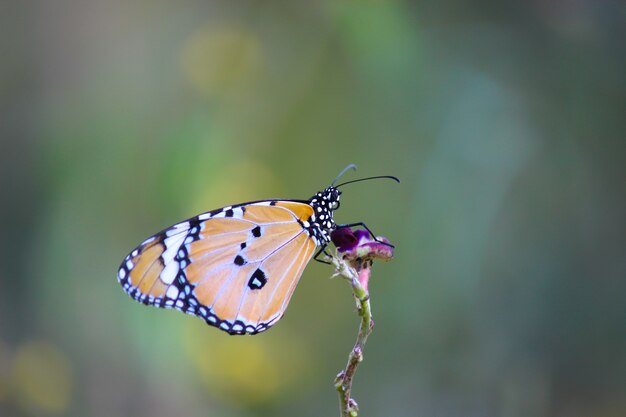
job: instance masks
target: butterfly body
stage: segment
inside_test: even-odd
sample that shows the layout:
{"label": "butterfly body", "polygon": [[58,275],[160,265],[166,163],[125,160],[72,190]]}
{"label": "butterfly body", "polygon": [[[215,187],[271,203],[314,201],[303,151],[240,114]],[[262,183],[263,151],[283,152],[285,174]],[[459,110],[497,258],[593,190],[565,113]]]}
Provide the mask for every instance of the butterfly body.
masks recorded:
{"label": "butterfly body", "polygon": [[307,200],[271,200],[250,202],[206,212],[174,225],[147,239],[125,258],[118,271],[118,281],[131,297],[144,304],[165,308],[172,308],[203,318],[207,323],[231,334],[255,334],[266,330],[282,317],[302,272],[318,247],[324,248],[330,242],[330,232],[337,227],[333,219],[333,211],[339,207],[340,191],[332,185]]}

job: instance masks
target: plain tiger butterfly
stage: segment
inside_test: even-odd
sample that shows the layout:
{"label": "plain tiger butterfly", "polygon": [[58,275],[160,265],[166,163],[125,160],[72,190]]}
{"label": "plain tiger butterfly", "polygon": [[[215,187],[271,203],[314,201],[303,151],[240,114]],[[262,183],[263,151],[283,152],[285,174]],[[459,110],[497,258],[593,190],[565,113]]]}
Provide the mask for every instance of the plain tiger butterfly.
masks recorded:
{"label": "plain tiger butterfly", "polygon": [[399,182],[394,176],[381,176],[364,178],[335,185],[336,181],[349,169],[356,169],[355,165],[348,165],[329,186],[306,200],[275,199],[242,203],[203,213],[169,227],[147,239],[125,257],[118,271],[118,280],[126,293],[139,302],[163,308],[172,308],[203,318],[208,324],[234,335],[259,333],[269,328],[282,317],[302,273],[318,247],[315,259],[323,252],[330,241],[330,233],[338,227],[366,226],[362,223],[339,225],[334,222],[333,213],[340,205],[341,186],[358,181],[381,178],[389,178]]}

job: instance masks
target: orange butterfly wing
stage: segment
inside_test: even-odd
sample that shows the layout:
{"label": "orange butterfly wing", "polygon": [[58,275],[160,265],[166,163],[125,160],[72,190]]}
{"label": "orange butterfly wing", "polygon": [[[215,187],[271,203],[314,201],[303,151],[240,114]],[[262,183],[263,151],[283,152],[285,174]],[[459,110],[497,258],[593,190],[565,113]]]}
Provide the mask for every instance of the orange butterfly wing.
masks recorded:
{"label": "orange butterfly wing", "polygon": [[205,213],[171,227],[148,239],[126,257],[119,270],[118,279],[127,293],[141,303],[166,308],[173,308],[204,318],[208,323],[232,334],[254,334],[265,330],[282,317],[304,268],[311,258],[317,245],[302,225],[313,215],[313,208],[305,202],[291,201],[266,201],[225,208]]}

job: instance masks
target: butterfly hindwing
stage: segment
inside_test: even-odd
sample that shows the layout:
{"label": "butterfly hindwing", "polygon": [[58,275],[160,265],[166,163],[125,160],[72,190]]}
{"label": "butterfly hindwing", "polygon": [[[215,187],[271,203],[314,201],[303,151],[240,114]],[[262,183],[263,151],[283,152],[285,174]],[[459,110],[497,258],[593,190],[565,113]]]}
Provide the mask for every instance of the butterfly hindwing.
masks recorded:
{"label": "butterfly hindwing", "polygon": [[[282,316],[300,276],[313,253],[315,246],[302,230],[296,236],[291,237],[276,250],[265,257],[240,266],[238,270],[231,271],[229,278],[214,294],[212,306],[215,313],[223,319],[233,323],[238,321],[254,326],[262,323],[268,326],[276,321]],[[197,287],[202,290],[202,283]]]}
{"label": "butterfly hindwing", "polygon": [[259,333],[274,324],[283,314],[304,268],[313,255],[316,245],[304,226],[315,210],[304,201],[275,201],[253,202],[205,213],[171,227],[151,237],[126,257],[119,270],[118,279],[127,293],[138,301],[163,308],[176,308],[184,312],[204,318],[208,323],[232,334]]}

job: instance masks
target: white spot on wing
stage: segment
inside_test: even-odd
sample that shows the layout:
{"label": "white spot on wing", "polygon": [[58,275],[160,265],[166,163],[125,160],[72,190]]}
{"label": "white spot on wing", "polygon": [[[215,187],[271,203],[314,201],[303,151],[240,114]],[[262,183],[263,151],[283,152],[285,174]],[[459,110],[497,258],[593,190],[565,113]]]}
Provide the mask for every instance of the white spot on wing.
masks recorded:
{"label": "white spot on wing", "polygon": [[160,275],[160,279],[166,284],[171,284],[174,280],[178,272],[179,268],[178,263],[176,262],[171,262],[167,264],[163,270]]}
{"label": "white spot on wing", "polygon": [[171,236],[179,233],[185,230],[188,230],[190,225],[188,221],[184,221],[171,227],[166,233],[167,236]]}
{"label": "white spot on wing", "polygon": [[166,265],[173,261],[175,255],[178,251],[186,236],[185,232],[181,234],[169,237],[165,239],[163,243],[165,244],[166,248],[162,255],[163,260]]}
{"label": "white spot on wing", "polygon": [[239,219],[243,218],[243,211],[240,207],[238,208],[233,209],[233,217]]}
{"label": "white spot on wing", "polygon": [[170,298],[175,299],[178,297],[179,291],[176,286],[172,285],[167,289],[166,296]]}

